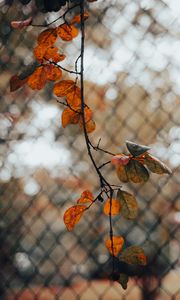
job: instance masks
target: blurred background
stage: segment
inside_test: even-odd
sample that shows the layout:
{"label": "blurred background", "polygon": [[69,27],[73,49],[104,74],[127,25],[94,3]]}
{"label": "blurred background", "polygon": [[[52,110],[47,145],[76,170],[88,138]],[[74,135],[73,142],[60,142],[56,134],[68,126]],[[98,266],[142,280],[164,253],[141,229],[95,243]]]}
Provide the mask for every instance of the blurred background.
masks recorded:
{"label": "blurred background", "polygon": [[[36,39],[42,28],[32,26],[22,30],[15,30],[10,27],[10,21],[24,19],[32,15],[34,24],[43,24],[44,19],[49,22],[56,18],[60,13],[43,14],[38,12],[33,2],[23,7],[17,0],[10,7],[0,0],[0,95],[1,99],[0,128],[0,299],[11,300],[31,300],[35,299],[48,300],[59,299],[64,300],[79,299],[83,300],[154,299],[180,299],[179,237],[178,226],[180,222],[179,184],[180,140],[180,39],[180,0],[107,0],[90,3],[88,9],[90,16],[86,23],[85,78],[86,101],[93,110],[97,128],[91,137],[95,144],[101,139],[100,146],[115,153],[126,151],[124,144],[126,139],[153,147],[151,153],[165,162],[173,171],[172,176],[151,174],[149,182],[143,185],[124,185],[125,189],[135,194],[139,204],[139,214],[136,220],[128,221],[118,217],[114,218],[114,232],[125,237],[126,245],[137,244],[144,248],[149,258],[149,264],[140,276],[131,276],[128,288],[125,292],[119,284],[110,282],[107,277],[109,256],[103,242],[109,231],[109,219],[102,213],[103,204],[99,202],[84,216],[73,232],[68,232],[63,222],[64,211],[76,201],[83,190],[89,189],[96,195],[99,191],[98,180],[87,154],[82,133],[76,126],[61,127],[61,115],[63,108],[52,93],[52,84],[48,84],[41,92],[33,91],[26,86],[10,94],[9,79],[34,61],[33,48],[36,44]],[[72,42],[58,42],[58,46],[67,57],[61,64],[71,70],[79,54],[80,36]],[[111,183],[120,184],[112,166],[107,165],[102,171]],[[96,161],[100,164],[109,160],[109,155],[95,152]],[[64,78],[73,78],[64,73]],[[60,19],[56,24],[62,24]]]}

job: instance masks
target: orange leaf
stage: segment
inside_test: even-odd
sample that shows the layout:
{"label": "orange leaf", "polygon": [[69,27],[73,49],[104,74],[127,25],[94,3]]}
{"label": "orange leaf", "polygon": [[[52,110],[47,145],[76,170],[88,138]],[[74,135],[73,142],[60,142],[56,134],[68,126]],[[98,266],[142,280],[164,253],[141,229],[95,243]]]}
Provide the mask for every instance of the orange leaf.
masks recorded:
{"label": "orange leaf", "polygon": [[47,80],[55,81],[60,79],[62,76],[62,72],[59,68],[52,64],[46,64],[48,65],[44,66],[44,72],[46,72]]}
{"label": "orange leaf", "polygon": [[32,17],[29,17],[29,18],[23,21],[11,21],[11,27],[15,29],[22,29],[28,26],[32,23]]}
{"label": "orange leaf", "polygon": [[65,41],[70,41],[78,35],[78,30],[73,25],[63,24],[58,27],[57,28],[57,33],[60,38]]}
{"label": "orange leaf", "polygon": [[124,238],[120,236],[113,236],[112,241],[110,238],[106,239],[105,244],[107,248],[111,255],[118,256],[118,255],[122,248],[124,243]]}
{"label": "orange leaf", "polygon": [[47,50],[47,46],[43,44],[41,44],[37,45],[34,49],[34,55],[35,57],[40,63],[44,61],[43,60],[45,53]]}
{"label": "orange leaf", "polygon": [[89,190],[85,190],[81,195],[81,197],[82,198],[78,199],[77,203],[86,203],[93,202],[94,198],[92,194]]}
{"label": "orange leaf", "polygon": [[58,62],[63,60],[67,57],[65,55],[58,53],[58,48],[53,46],[48,48],[47,49],[45,53],[44,57],[46,60],[50,60],[54,62]]}
{"label": "orange leaf", "polygon": [[[86,129],[87,133],[90,133],[94,131],[96,127],[96,125],[94,121],[95,120],[91,120],[87,122],[85,126],[86,126]],[[83,125],[80,121],[80,125],[81,129],[83,129]]]}
{"label": "orange leaf", "polygon": [[52,46],[56,41],[57,37],[57,32],[56,28],[50,28],[48,29],[47,29],[40,33],[37,40],[38,40],[38,44],[42,44],[48,47]]}
{"label": "orange leaf", "polygon": [[53,92],[56,96],[61,97],[65,97],[68,93],[68,92],[72,91],[74,86],[75,86],[75,82],[71,80],[63,80],[59,82],[54,85]]}
{"label": "orange leaf", "polygon": [[44,68],[45,67],[41,66],[37,68],[36,69],[32,74],[32,75],[29,76],[28,81],[28,85],[33,89],[37,89],[39,90],[43,88],[46,82],[47,78],[46,71],[45,73]]}
{"label": "orange leaf", "polygon": [[[75,24],[76,23],[77,24],[81,22],[81,15],[79,14],[75,16],[74,17],[71,22],[71,24]],[[83,17],[84,21],[88,19],[89,15],[89,14],[86,10],[83,15]]]}
{"label": "orange leaf", "polygon": [[104,206],[104,214],[108,215],[109,217],[111,211],[111,216],[114,216],[120,213],[121,207],[120,201],[117,199],[112,199],[112,205],[110,205],[111,203],[110,199],[107,199],[107,200]]}
{"label": "orange leaf", "polygon": [[81,92],[79,87],[75,85],[67,92],[67,100],[68,106],[69,104],[72,108],[75,107],[80,107],[81,105]]}
{"label": "orange leaf", "polygon": [[10,80],[10,90],[11,92],[15,91],[21,87],[27,82],[27,78],[26,78],[22,80],[21,80],[17,74],[13,76],[12,76]]}
{"label": "orange leaf", "polygon": [[74,227],[79,221],[82,216],[82,215],[86,209],[86,206],[82,205],[76,205],[74,206],[73,206],[66,210],[66,212],[64,214],[64,222],[68,230],[71,231]]}
{"label": "orange leaf", "polygon": [[[86,107],[85,106],[84,113],[85,123],[88,123],[91,119],[92,121],[92,110],[90,108]],[[80,119],[80,123],[83,124],[83,120],[81,115]]]}
{"label": "orange leaf", "polygon": [[62,112],[61,120],[62,118],[62,125],[64,128],[69,124],[78,124],[79,120],[79,113],[72,110],[73,109],[67,108]]}
{"label": "orange leaf", "polygon": [[50,60],[54,62],[58,62],[64,60],[66,56],[58,53],[58,48],[53,46],[48,47],[44,44],[38,44],[34,49],[34,55],[37,60],[41,63],[42,63],[44,59],[46,60]]}

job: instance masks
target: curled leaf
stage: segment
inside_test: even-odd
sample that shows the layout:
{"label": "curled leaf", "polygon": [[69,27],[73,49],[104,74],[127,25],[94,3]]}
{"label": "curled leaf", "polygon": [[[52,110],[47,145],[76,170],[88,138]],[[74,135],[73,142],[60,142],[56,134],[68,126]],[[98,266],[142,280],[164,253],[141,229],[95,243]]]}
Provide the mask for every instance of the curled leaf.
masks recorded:
{"label": "curled leaf", "polygon": [[120,273],[120,275],[118,281],[121,285],[124,290],[128,289],[127,288],[127,284],[129,279],[127,274],[123,273]]}
{"label": "curled leaf", "polygon": [[126,145],[129,151],[133,156],[137,156],[141,155],[151,149],[150,148],[150,147],[142,145],[140,145],[130,141],[126,141]]}
{"label": "curled leaf", "polygon": [[89,190],[85,190],[81,195],[80,199],[78,199],[77,203],[92,203],[94,199],[93,195],[92,194]]}
{"label": "curled leaf", "polygon": [[[105,204],[104,207],[103,211],[104,213],[105,214],[109,216],[111,212],[111,216],[114,216],[120,213],[121,207],[120,201],[118,199],[114,199],[114,197],[111,202],[110,199],[107,199]],[[112,202],[112,206],[111,204]]]}
{"label": "curled leaf", "polygon": [[17,90],[23,86],[27,81],[27,78],[22,80],[21,80],[17,74],[13,76],[12,76],[10,80],[10,91],[13,92]]}
{"label": "curled leaf", "polygon": [[122,253],[119,258],[119,260],[131,265],[141,265],[145,266],[147,263],[147,258],[145,254],[143,249],[141,247],[137,246],[133,246],[126,248]]}
{"label": "curled leaf", "polygon": [[137,216],[138,209],[138,205],[136,200],[134,196],[131,194],[127,192],[122,190],[118,190],[117,197],[118,201],[119,200],[121,207],[121,214],[122,214],[124,218],[129,219],[135,219]]}
{"label": "curled leaf", "polygon": [[74,86],[75,86],[75,82],[71,80],[63,80],[59,82],[54,85],[53,92],[56,96],[60,97],[64,97],[73,90]]}
{"label": "curled leaf", "polygon": [[147,170],[141,163],[136,160],[130,160],[128,164],[125,167],[128,179],[134,183],[142,183],[146,182],[149,178],[149,174]]}
{"label": "curled leaf", "polygon": [[69,124],[78,124],[80,115],[78,114],[80,113],[76,112],[73,110],[69,108],[66,108],[62,113],[61,120],[62,118],[62,125],[64,128]]}
{"label": "curled leaf", "polygon": [[165,173],[167,174],[171,174],[172,172],[164,163],[157,158],[153,156],[148,153],[145,155],[144,162],[150,171],[154,173],[161,174]]}
{"label": "curled leaf", "polygon": [[[72,20],[71,19],[71,24],[77,24],[81,22],[81,15],[79,14],[75,16],[74,16]],[[83,19],[84,21],[88,19],[89,18],[89,14],[86,10],[83,15]]]}
{"label": "curled leaf", "polygon": [[66,212],[64,214],[64,222],[66,226],[69,231],[73,230],[74,226],[78,223],[83,214],[86,209],[86,206],[82,205],[76,205],[74,206],[73,206],[66,210]]}
{"label": "curled leaf", "polygon": [[111,255],[118,256],[118,255],[122,248],[124,243],[124,238],[120,236],[114,236],[113,235],[112,240],[110,238],[106,239],[105,243],[106,247],[110,253]]}
{"label": "curled leaf", "polygon": [[118,165],[116,166],[120,165],[124,166],[127,165],[130,159],[130,157],[123,154],[118,154],[114,156],[113,156],[111,160],[111,163],[114,165]]}
{"label": "curled leaf", "polygon": [[28,26],[32,23],[32,17],[29,17],[28,19],[21,21],[11,21],[11,27],[15,29],[22,29]]}

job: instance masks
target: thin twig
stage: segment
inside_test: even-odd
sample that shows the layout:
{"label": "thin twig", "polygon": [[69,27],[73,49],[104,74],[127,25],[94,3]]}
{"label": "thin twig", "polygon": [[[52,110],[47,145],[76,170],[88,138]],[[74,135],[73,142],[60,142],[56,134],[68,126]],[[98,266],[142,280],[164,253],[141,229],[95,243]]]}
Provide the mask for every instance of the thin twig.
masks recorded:
{"label": "thin twig", "polygon": [[48,27],[56,22],[62,18],[63,19],[66,21],[65,18],[66,14],[73,9],[79,6],[79,4],[77,4],[71,7],[68,6],[68,8],[64,13],[54,20],[53,21],[46,24],[31,24],[31,26],[36,27]]}
{"label": "thin twig", "polygon": [[110,161],[104,163],[98,167],[99,170],[108,164],[112,162]]}
{"label": "thin twig", "polygon": [[81,58],[80,72],[81,94],[81,106],[82,116],[83,130],[86,143],[88,154],[97,173],[99,177],[101,189],[106,188],[107,185],[109,188],[110,191],[111,189],[111,187],[102,174],[98,168],[95,161],[93,156],[91,152],[91,148],[92,144],[89,139],[86,127],[85,117],[84,110],[85,105],[84,96],[84,47],[85,37],[84,18],[84,3],[82,0],[80,4],[81,29],[81,47],[80,60]]}

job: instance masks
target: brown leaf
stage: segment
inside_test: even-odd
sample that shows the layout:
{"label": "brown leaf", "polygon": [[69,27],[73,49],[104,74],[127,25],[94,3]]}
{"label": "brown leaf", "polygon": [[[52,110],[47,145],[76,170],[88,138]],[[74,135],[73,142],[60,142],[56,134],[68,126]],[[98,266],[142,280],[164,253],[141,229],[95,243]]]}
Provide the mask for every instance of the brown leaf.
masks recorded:
{"label": "brown leaf", "polygon": [[[107,199],[103,209],[104,213],[105,214],[109,216],[111,211],[111,216],[114,216],[119,214],[121,209],[121,205],[119,200],[117,199],[115,199],[113,198],[111,203],[110,199]],[[112,206],[111,204],[112,202]]]}
{"label": "brown leaf", "polygon": [[124,290],[128,289],[127,288],[127,284],[129,279],[127,274],[123,273],[120,273],[120,275],[118,281],[121,285]]}
{"label": "brown leaf", "polygon": [[124,238],[120,236],[114,236],[113,235],[112,240],[109,238],[105,240],[105,243],[106,247],[110,253],[111,255],[118,256],[118,255],[122,248],[124,243]]}
{"label": "brown leaf", "polygon": [[121,212],[124,218],[129,219],[135,219],[137,216],[138,209],[138,205],[136,200],[134,196],[131,194],[125,191],[121,190],[119,190],[117,194],[117,198],[119,201],[121,205]]}
{"label": "brown leaf", "polygon": [[154,173],[161,174],[165,173],[167,174],[171,174],[172,172],[164,163],[157,158],[153,156],[148,153],[145,155],[144,162],[150,171]]}
{"label": "brown leaf", "polygon": [[141,163],[136,160],[131,159],[127,165],[126,164],[125,168],[127,175],[128,179],[134,183],[142,183],[146,182],[149,178],[149,174],[147,170]]}
{"label": "brown leaf", "polygon": [[17,90],[23,86],[27,81],[27,78],[22,80],[21,80],[17,74],[13,76],[12,76],[10,80],[10,91],[13,92]]}
{"label": "brown leaf", "polygon": [[117,175],[120,180],[121,181],[125,183],[129,181],[125,166],[121,165],[117,165],[116,167],[116,171]]}
{"label": "brown leaf", "polygon": [[145,254],[143,249],[141,247],[137,246],[133,246],[126,248],[122,253],[119,258],[119,260],[131,265],[141,265],[145,266],[147,263],[147,258]]}
{"label": "brown leaf", "polygon": [[15,29],[22,29],[28,26],[32,23],[32,17],[29,17],[28,19],[21,21],[11,21],[11,27]]}
{"label": "brown leaf", "polygon": [[83,214],[86,209],[86,206],[82,205],[76,205],[74,206],[73,206],[66,210],[66,212],[64,214],[64,222],[66,226],[69,231],[73,230],[74,226],[78,223]]}

